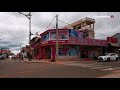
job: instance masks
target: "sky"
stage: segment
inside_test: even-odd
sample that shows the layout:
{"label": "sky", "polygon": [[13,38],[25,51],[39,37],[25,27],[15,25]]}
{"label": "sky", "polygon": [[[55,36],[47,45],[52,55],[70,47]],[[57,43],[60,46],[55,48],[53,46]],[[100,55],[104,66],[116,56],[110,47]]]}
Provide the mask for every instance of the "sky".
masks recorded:
{"label": "sky", "polygon": [[[58,14],[58,19],[68,23],[72,23],[86,17],[89,17],[95,19],[96,23],[95,24],[95,38],[98,39],[106,39],[106,37],[111,36],[117,33],[120,33],[120,12],[31,12],[32,16],[31,21],[31,32],[34,34],[37,32],[39,32],[39,34],[47,30],[47,29],[51,29],[55,27],[55,18],[53,21],[51,25],[47,28],[47,27],[55,16],[56,15]],[[20,51],[20,45],[21,47],[23,46],[28,45],[29,35],[29,22],[28,18],[18,12],[0,12],[0,46],[9,47],[10,50],[16,54],[17,53]],[[59,28],[61,28],[67,25],[67,24],[60,22],[58,24]],[[30,12],[23,12],[21,13],[27,14]],[[112,15],[114,15],[114,18],[109,17]],[[33,35],[33,36],[31,38],[35,36]]]}

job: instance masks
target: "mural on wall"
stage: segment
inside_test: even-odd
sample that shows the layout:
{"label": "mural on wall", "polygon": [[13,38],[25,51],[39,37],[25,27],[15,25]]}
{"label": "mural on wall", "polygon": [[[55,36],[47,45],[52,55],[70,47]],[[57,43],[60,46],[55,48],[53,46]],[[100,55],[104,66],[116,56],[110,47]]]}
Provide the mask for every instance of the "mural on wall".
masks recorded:
{"label": "mural on wall", "polygon": [[59,48],[59,55],[62,56],[66,56],[68,54],[68,50],[70,49],[64,48]]}
{"label": "mural on wall", "polygon": [[77,52],[76,48],[70,48],[69,51],[69,55],[72,56],[77,56]]}
{"label": "mural on wall", "polygon": [[68,39],[68,35],[67,31],[60,31],[58,35],[58,39]]}
{"label": "mural on wall", "polygon": [[78,54],[77,48],[76,47],[73,47],[69,48],[59,48],[59,55],[62,56],[77,56]]}
{"label": "mural on wall", "polygon": [[79,31],[80,30],[69,29],[69,36],[72,37],[85,38],[89,37],[88,36],[88,33],[87,32]]}
{"label": "mural on wall", "polygon": [[78,37],[78,32],[77,31],[73,29],[69,29],[69,36],[74,37]]}
{"label": "mural on wall", "polygon": [[49,33],[46,34],[41,37],[42,39],[42,41],[46,41],[49,40]]}
{"label": "mural on wall", "polygon": [[[60,31],[58,34],[58,39],[68,39],[68,35],[67,31]],[[56,39],[56,32],[50,32],[50,39]]]}
{"label": "mural on wall", "polygon": [[84,33],[81,31],[78,32],[78,37],[81,38],[83,38]]}

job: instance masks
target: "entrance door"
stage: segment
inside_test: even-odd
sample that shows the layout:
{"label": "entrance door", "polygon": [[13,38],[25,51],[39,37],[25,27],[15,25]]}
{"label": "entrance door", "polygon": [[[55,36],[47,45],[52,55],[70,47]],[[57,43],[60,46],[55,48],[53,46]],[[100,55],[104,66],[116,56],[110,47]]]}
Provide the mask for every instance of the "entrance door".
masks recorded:
{"label": "entrance door", "polygon": [[47,59],[50,59],[51,57],[51,47],[47,48],[46,49],[46,55]]}
{"label": "entrance door", "polygon": [[88,58],[88,50],[81,50],[81,58]]}

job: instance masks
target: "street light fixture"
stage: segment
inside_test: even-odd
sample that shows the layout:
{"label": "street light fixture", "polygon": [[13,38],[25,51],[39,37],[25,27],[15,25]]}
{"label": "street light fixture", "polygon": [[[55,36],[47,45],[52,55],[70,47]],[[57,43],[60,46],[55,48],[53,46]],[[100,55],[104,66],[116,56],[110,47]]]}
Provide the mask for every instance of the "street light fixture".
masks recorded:
{"label": "street light fixture", "polygon": [[30,45],[31,35],[32,35],[31,32],[31,16],[32,16],[30,11],[29,14],[26,14],[19,12],[19,14],[21,14],[25,16],[29,19],[29,43]]}

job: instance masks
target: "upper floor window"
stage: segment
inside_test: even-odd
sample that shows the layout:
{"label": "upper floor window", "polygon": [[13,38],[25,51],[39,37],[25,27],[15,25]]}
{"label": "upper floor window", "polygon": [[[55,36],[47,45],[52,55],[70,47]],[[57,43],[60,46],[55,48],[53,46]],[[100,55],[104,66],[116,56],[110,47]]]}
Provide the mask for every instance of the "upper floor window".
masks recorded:
{"label": "upper floor window", "polygon": [[[59,31],[58,34],[58,39],[68,39],[68,32],[66,31]],[[56,39],[56,32],[50,32],[50,39]]]}
{"label": "upper floor window", "polygon": [[45,34],[41,37],[42,41],[45,41],[49,40],[49,33],[48,33],[46,34]]}

